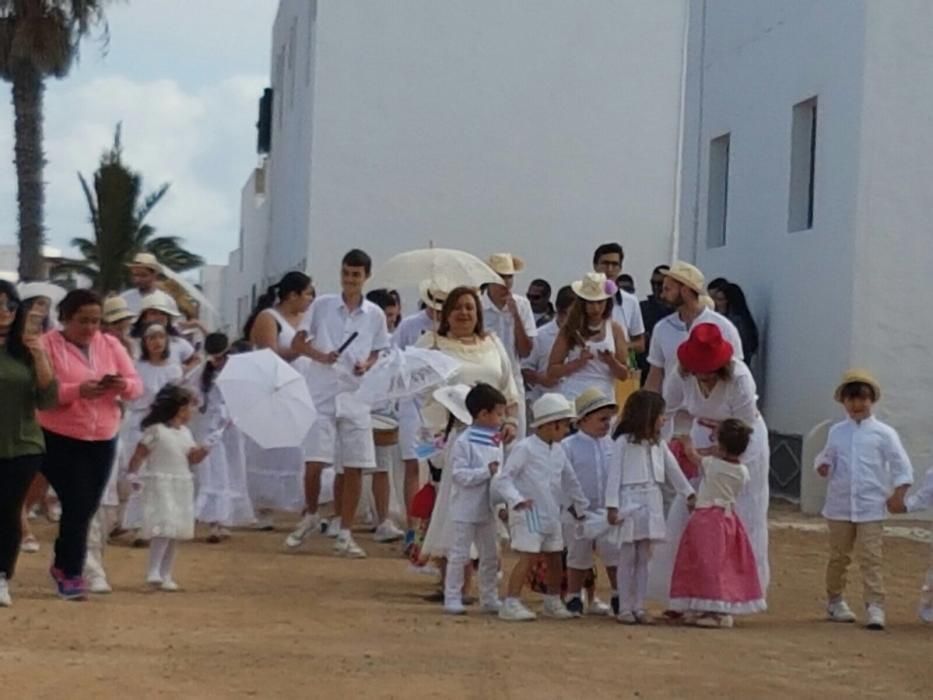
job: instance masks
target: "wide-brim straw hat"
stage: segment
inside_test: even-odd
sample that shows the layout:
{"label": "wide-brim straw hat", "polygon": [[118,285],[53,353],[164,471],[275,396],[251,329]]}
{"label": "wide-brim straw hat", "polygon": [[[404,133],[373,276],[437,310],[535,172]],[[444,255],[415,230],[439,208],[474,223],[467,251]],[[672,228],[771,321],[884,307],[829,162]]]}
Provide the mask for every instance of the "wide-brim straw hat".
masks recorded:
{"label": "wide-brim straw hat", "polygon": [[693,328],[688,339],[678,347],[677,354],[681,367],[692,374],[708,374],[716,372],[725,366],[733,359],[734,349],[731,343],[724,338],[719,327],[710,323],[702,323]]}
{"label": "wide-brim straw hat", "polygon": [[422,302],[430,309],[437,311],[441,310],[448,296],[448,291],[442,290],[429,280],[423,280],[419,286],[419,296]]}
{"label": "wide-brim straw hat", "polygon": [[874,401],[877,402],[881,397],[881,387],[879,383],[869,371],[864,369],[849,369],[843,376],[834,393],[834,397],[837,402],[842,402],[842,393],[844,388],[849,385],[859,383],[868,385],[874,393]]}
{"label": "wide-brim straw hat", "polygon": [[585,274],[583,279],[572,283],[571,287],[576,296],[584,300],[594,302],[602,301],[611,298],[618,290],[617,285],[606,277],[604,273],[589,272]]}
{"label": "wide-brim straw hat", "polygon": [[699,295],[705,294],[705,278],[702,272],[695,266],[682,261],[678,261],[673,264],[669,270],[661,272],[664,276],[669,277],[689,288],[694,291]]}
{"label": "wide-brim straw hat", "polygon": [[525,268],[525,262],[520,258],[510,253],[497,253],[490,256],[487,261],[488,265],[500,276],[513,276]]}
{"label": "wide-brim straw hat", "polygon": [[607,408],[618,409],[617,402],[613,398],[606,395],[596,387],[591,387],[583,392],[576,398],[574,406],[578,420],[583,418],[590,414],[602,409]]}
{"label": "wide-brim straw hat", "polygon": [[123,320],[136,318],[136,314],[130,310],[126,302],[122,297],[116,296],[105,299],[103,304],[102,317],[104,322],[110,324],[116,323]]}
{"label": "wide-brim straw hat", "polygon": [[147,268],[159,274],[163,274],[163,268],[154,255],[149,253],[139,253],[134,257],[132,261],[126,264],[129,268],[138,267]]}
{"label": "wide-brim straw hat", "polygon": [[466,397],[472,387],[462,384],[457,385],[447,386],[435,390],[433,394],[434,399],[448,410],[457,420],[466,425],[472,425],[472,417],[466,407]]}
{"label": "wide-brim straw hat", "polygon": [[166,314],[174,318],[180,317],[181,315],[173,298],[165,292],[157,290],[143,297],[140,312],[140,316],[147,310],[155,310]]}
{"label": "wide-brim straw hat", "polygon": [[577,417],[574,407],[567,398],[560,394],[554,393],[549,393],[536,400],[532,407],[533,419],[529,427],[536,428],[551,422],[568,419],[572,420]]}

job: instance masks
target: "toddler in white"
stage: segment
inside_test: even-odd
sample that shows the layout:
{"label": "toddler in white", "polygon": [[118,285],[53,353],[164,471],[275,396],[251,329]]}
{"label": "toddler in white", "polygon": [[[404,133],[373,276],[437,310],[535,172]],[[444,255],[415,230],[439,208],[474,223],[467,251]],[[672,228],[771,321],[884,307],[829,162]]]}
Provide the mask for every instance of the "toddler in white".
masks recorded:
{"label": "toddler in white", "polygon": [[[896,493],[888,500],[888,510],[893,513],[917,512],[933,509],[933,468],[928,468],[923,483],[919,490],[911,494],[905,500],[900,493]],[[930,549],[929,564],[921,591],[919,614],[921,620],[926,623],[933,624],[933,544]]]}

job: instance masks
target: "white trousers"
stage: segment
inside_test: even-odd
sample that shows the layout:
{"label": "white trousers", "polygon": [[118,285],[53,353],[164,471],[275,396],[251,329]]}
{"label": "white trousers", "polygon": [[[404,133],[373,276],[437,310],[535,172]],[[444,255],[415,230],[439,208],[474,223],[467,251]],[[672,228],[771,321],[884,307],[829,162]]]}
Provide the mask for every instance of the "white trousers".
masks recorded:
{"label": "white trousers", "polygon": [[498,600],[497,579],[497,571],[498,565],[495,521],[491,519],[483,523],[452,522],[453,534],[453,542],[448,554],[445,590],[445,604],[461,603],[465,576],[464,571],[465,567],[470,561],[470,545],[475,543],[479,557],[479,570],[478,574],[481,604],[492,605]]}
{"label": "white trousers", "polygon": [[88,579],[107,579],[103,560],[105,547],[110,533],[118,521],[119,515],[119,506],[101,505],[91,521],[88,531],[87,546],[87,552],[83,575]]}
{"label": "white trousers", "polygon": [[648,572],[652,546],[650,540],[639,540],[632,543],[626,543],[622,545],[617,578],[620,603],[619,607],[620,613],[640,611],[645,609],[645,602],[647,594]]}

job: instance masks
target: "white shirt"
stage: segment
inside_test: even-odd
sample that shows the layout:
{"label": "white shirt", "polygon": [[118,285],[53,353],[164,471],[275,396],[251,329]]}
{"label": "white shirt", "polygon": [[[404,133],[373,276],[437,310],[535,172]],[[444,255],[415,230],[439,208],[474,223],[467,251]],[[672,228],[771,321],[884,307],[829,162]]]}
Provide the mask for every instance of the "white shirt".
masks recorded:
{"label": "white shirt", "polygon": [[732,344],[734,351],[734,359],[744,360],[742,344],[738,331],[732,322],[720,314],[705,307],[689,327],[682,321],[676,312],[660,320],[656,325],[652,333],[648,357],[649,364],[662,369],[668,374],[677,364],[677,349],[688,337],[691,328],[699,324],[710,323],[717,325],[720,329],[724,338]]}
{"label": "white shirt", "polygon": [[612,320],[618,323],[626,332],[626,339],[630,340],[635,337],[643,335],[646,333],[639,300],[635,295],[620,289],[619,293],[621,296],[621,304],[617,304],[614,298],[611,300],[613,305]]}
{"label": "white shirt", "polygon": [[371,354],[389,348],[391,344],[384,313],[376,304],[364,299],[359,306],[351,311],[347,306],[341,294],[325,294],[316,298],[307,312],[301,328],[306,329],[315,349],[321,352],[326,353],[338,350],[353,333],[359,334],[342,353],[340,362],[346,362],[351,365],[368,360]]}
{"label": "white shirt", "polygon": [[196,352],[194,346],[187,340],[179,336],[171,336],[169,343],[169,360],[178,364],[182,365],[190,360]]}
{"label": "white shirt", "polygon": [[392,341],[394,345],[400,349],[404,349],[417,343],[418,339],[426,332],[433,330],[435,322],[429,317],[426,311],[422,310],[417,313],[404,318],[399,324],[392,335]]}
{"label": "white shirt", "polygon": [[161,290],[155,288],[146,295],[142,295],[138,289],[133,288],[123,292],[120,296],[126,302],[128,309],[134,313],[139,314],[142,308],[145,298],[153,294],[164,294],[175,311],[177,312],[177,305],[174,299],[169,295]]}
{"label": "white shirt", "polygon": [[928,469],[925,475],[924,480],[920,488],[906,498],[905,502],[908,512],[914,512],[933,509],[933,469]]}
{"label": "white shirt", "polygon": [[[519,376],[521,367],[521,359],[518,354],[516,347],[514,323],[515,319],[506,305],[500,310],[485,294],[482,299],[485,330],[494,332],[502,342],[510,358],[514,376]],[[530,302],[523,296],[512,294],[517,306],[519,317],[526,334],[530,338],[535,338],[538,332]]]}
{"label": "white shirt", "polygon": [[589,502],[589,510],[594,511],[604,508],[605,496],[609,466],[614,456],[614,445],[612,437],[594,438],[581,431],[563,440],[562,444],[584,494]]}
{"label": "white shirt", "polygon": [[702,479],[700,483],[696,504],[697,508],[715,507],[730,508],[734,506],[739,495],[750,480],[750,472],[744,464],[728,462],[717,457],[705,457],[702,461]]}
{"label": "white shirt", "polygon": [[501,468],[504,462],[503,449],[501,444],[487,444],[482,435],[476,439],[472,439],[471,429],[467,429],[457,439],[452,448],[450,456],[452,484],[449,506],[451,519],[455,522],[486,523],[493,519],[489,492],[491,477],[489,465],[495,463]]}
{"label": "white shirt", "polygon": [[[537,335],[533,340],[533,346],[531,354],[521,362],[521,367],[542,374],[547,371],[550,355],[559,332],[559,327],[556,321],[552,321],[537,329]],[[532,385],[527,394],[528,401],[533,402],[549,391],[560,391],[560,383],[556,387],[546,388],[539,385]]]}
{"label": "white shirt", "polygon": [[893,428],[872,416],[859,423],[849,419],[835,425],[830,429],[826,446],[815,459],[814,468],[827,463],[830,467],[826,498],[822,514],[826,519],[852,522],[872,522],[886,519],[886,500],[897,487],[911,484],[913,479],[912,465],[897,433]]}
{"label": "white shirt", "polygon": [[624,434],[615,441],[615,454],[608,471],[605,502],[606,508],[620,508],[621,492],[626,487],[670,483],[677,493],[686,497],[694,493],[694,489],[683,474],[676,459],[664,441],[654,444],[645,442],[637,443],[630,442]]}
{"label": "white shirt", "polygon": [[538,515],[542,533],[555,533],[561,530],[560,518],[562,505],[573,505],[578,515],[582,515],[589,504],[561,443],[548,444],[534,434],[522,440],[515,445],[497,479],[497,492],[511,507],[530,499]]}

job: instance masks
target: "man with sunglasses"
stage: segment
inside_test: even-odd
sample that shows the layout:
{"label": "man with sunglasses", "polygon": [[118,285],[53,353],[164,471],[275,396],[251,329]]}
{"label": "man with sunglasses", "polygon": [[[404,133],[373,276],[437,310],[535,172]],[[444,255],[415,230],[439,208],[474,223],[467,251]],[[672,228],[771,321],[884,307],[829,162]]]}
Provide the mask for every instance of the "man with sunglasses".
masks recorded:
{"label": "man with sunglasses", "polygon": [[[662,264],[653,269],[650,282],[652,293],[644,300],[639,302],[645,329],[645,348],[650,347],[651,335],[656,324],[662,319],[672,313],[674,309],[664,301],[661,294],[663,286],[664,274],[671,269],[669,265]],[[647,358],[647,352],[640,352],[637,356],[638,367],[641,371],[641,380],[644,385],[649,369]]]}

